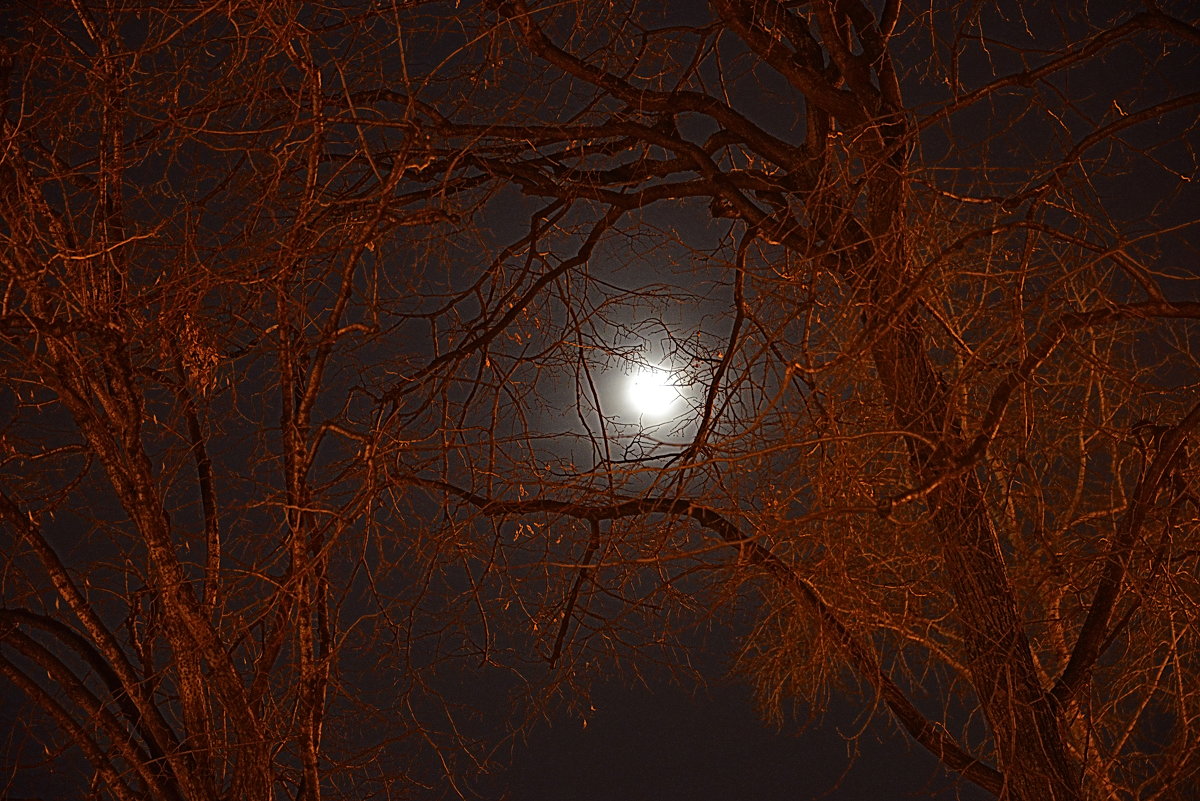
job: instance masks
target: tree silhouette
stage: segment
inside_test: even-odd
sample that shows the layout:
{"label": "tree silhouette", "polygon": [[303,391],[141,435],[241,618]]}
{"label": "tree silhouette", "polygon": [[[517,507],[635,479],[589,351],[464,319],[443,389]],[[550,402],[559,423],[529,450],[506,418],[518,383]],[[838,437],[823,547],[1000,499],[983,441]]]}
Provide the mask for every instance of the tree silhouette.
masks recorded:
{"label": "tree silhouette", "polygon": [[[1149,2],[1141,10],[849,2],[571,3],[533,5],[515,0],[459,9],[434,3],[127,7],[116,3],[21,9],[2,56],[7,77],[2,172],[4,417],[0,509],[7,541],[0,669],[27,700],[25,730],[51,753],[86,762],[100,798],[363,797],[429,789],[469,796],[471,776],[491,768],[498,741],[557,709],[586,714],[589,682],[656,663],[686,673],[694,628],[753,618],[735,659],[772,719],[847,692],[964,779],[1002,799],[1187,798],[1200,776],[1197,610],[1196,354],[1194,92],[1189,92],[1200,33],[1185,16]],[[632,407],[626,386],[651,370],[667,375],[681,400],[661,415]],[[13,741],[12,761],[34,771],[30,747]]]}

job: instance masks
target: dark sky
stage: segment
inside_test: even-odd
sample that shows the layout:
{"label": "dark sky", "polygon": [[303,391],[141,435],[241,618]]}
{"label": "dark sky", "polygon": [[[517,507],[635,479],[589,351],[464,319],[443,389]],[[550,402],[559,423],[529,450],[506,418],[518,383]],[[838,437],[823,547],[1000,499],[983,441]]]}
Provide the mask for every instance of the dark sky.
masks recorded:
{"label": "dark sky", "polygon": [[584,729],[577,720],[561,720],[535,730],[504,781],[511,798],[535,801],[627,799],[633,801],[708,799],[786,800],[823,798],[833,801],[916,798],[982,800],[991,796],[972,786],[955,782],[937,767],[935,760],[887,723],[860,724],[864,701],[835,700],[823,721],[798,729],[793,721],[779,731],[756,715],[750,689],[740,683],[720,682],[716,686],[694,692],[666,682],[633,689],[616,683],[596,688],[593,704],[597,707]]}

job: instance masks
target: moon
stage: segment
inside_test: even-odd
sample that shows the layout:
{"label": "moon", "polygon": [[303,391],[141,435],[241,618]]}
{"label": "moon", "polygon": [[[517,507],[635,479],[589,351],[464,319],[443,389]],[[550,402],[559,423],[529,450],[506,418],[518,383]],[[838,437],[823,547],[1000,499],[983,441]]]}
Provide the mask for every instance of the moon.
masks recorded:
{"label": "moon", "polygon": [[668,416],[682,397],[674,376],[666,370],[656,367],[642,367],[634,372],[628,379],[627,396],[630,404],[639,415],[649,418],[662,419]]}

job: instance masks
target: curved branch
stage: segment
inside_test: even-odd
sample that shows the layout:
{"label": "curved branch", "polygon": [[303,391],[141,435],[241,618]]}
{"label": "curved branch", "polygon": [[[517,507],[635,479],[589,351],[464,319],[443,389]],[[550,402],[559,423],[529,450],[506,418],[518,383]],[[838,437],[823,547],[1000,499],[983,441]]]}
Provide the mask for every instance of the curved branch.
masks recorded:
{"label": "curved branch", "polygon": [[[82,712],[82,716],[106,735],[110,745],[140,778],[146,788],[157,797],[179,801],[180,796],[174,783],[155,767],[155,763],[123,724],[65,663],[41,644],[15,627],[4,634],[4,641],[25,657],[45,670],[48,678],[57,686],[58,690]],[[59,705],[63,714],[71,718],[70,713]],[[103,754],[103,762],[110,764],[107,754]],[[100,768],[103,763],[94,762],[95,768]],[[19,668],[9,662],[18,673]]]}
{"label": "curved branch", "polygon": [[34,681],[4,656],[0,653],[0,672],[45,711],[70,738],[72,743],[80,748],[118,801],[137,801],[138,798],[113,766],[108,757],[95,740],[62,706],[56,698]]}
{"label": "curved branch", "polygon": [[[6,494],[0,491],[0,518],[18,534],[18,538],[28,542],[40,560],[58,595],[79,621],[92,640],[85,650],[94,650],[111,671],[106,681],[114,676],[119,682],[124,695],[135,709],[139,728],[144,727],[148,744],[165,754],[177,779],[188,793],[202,786],[191,767],[178,752],[176,735],[154,702],[144,694],[142,682],[115,637],[84,597],[67,572],[59,557],[30,518],[22,513]],[[65,641],[71,644],[68,634]]]}
{"label": "curved branch", "polygon": [[[6,639],[21,624],[35,627],[50,634],[74,651],[101,680],[131,726],[136,730],[149,749],[153,760],[159,761],[167,754],[178,750],[179,742],[173,731],[169,727],[164,731],[147,724],[138,708],[124,687],[118,674],[94,646],[76,630],[61,621],[25,609],[6,608],[0,610],[0,621],[7,621],[12,628],[0,627],[0,640]],[[165,735],[170,739],[165,743],[158,742],[158,738]]]}

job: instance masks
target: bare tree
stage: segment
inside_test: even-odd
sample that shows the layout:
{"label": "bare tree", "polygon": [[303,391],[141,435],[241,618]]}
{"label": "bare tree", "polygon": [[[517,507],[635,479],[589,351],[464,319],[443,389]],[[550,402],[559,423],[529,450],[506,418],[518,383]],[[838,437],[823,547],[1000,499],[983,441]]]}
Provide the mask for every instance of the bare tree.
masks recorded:
{"label": "bare tree", "polygon": [[[497,730],[478,715],[497,706],[455,689],[456,670],[488,671],[510,696],[513,730],[558,707],[583,711],[593,678],[653,662],[684,670],[691,625],[720,623],[722,607],[755,610],[737,662],[776,721],[795,700],[817,706],[833,692],[856,692],[950,771],[1003,799],[1188,798],[1200,777],[1197,612],[1196,356],[1194,134],[1197,27],[1169,9],[918,8],[899,3],[530,4],[514,1],[453,10],[439,6],[28,9],[8,46],[3,168],[5,418],[1,513],[9,538],[0,668],[92,766],[101,794],[118,798],[351,797],[438,782],[457,795],[490,762]],[[665,410],[635,409],[622,393],[648,367],[667,378]]]}

